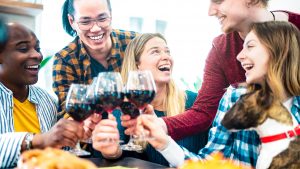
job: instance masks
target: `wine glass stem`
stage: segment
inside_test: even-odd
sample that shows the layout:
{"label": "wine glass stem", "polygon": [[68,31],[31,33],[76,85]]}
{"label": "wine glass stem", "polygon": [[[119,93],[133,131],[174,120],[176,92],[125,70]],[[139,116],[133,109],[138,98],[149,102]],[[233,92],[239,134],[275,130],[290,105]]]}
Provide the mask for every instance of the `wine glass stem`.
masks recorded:
{"label": "wine glass stem", "polygon": [[[143,124],[142,126],[141,121],[138,121],[136,125],[138,125],[136,127],[140,132],[140,134],[136,137],[140,140],[144,140],[145,136]],[[143,109],[139,109],[140,115],[144,114],[143,113]]]}

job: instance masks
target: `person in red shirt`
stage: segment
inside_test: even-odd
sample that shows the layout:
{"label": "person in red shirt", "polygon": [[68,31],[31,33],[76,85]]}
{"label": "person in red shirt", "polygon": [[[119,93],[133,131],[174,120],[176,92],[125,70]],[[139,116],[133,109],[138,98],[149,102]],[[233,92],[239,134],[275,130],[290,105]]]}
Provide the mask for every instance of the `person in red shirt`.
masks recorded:
{"label": "person in red shirt", "polygon": [[[242,49],[243,42],[245,37],[249,31],[251,25],[256,22],[261,22],[274,20],[277,21],[287,21],[293,23],[300,30],[300,14],[282,10],[274,11],[267,11],[268,0],[211,0],[208,14],[211,16],[216,16],[220,23],[221,28],[224,33],[220,35],[213,40],[212,47],[208,55],[205,66],[202,86],[192,107],[188,110],[175,116],[165,117],[158,121],[165,130],[172,138],[176,140],[207,130],[210,126],[215,116],[220,100],[222,96],[230,85],[234,86],[239,83],[245,81],[245,72],[236,58],[238,54]],[[129,117],[122,117],[124,127],[127,127],[126,134],[132,132],[132,128],[133,120],[129,120]]]}

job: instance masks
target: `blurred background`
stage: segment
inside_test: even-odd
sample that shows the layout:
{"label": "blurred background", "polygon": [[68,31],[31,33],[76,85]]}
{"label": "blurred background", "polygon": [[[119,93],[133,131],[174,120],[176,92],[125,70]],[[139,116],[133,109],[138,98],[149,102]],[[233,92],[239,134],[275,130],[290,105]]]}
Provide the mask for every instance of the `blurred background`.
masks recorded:
{"label": "blurred background", "polygon": [[[111,0],[112,10],[112,24],[113,28],[138,31],[139,32],[161,32],[166,38],[175,62],[173,76],[180,84],[184,88],[197,91],[201,85],[205,60],[211,47],[211,43],[214,37],[221,33],[219,24],[216,18],[208,16],[208,7],[210,0],[187,0],[183,1],[165,0]],[[0,0],[0,15],[10,21],[15,21],[23,23],[36,32],[41,42],[42,51],[45,58],[53,55],[74,39],[64,32],[61,22],[61,8],[64,0],[24,0],[20,1],[4,0]],[[52,60],[50,60],[45,67],[41,68],[39,80],[37,84],[48,91],[53,95],[52,86]],[[270,0],[269,7],[270,10],[282,9],[300,13],[300,0]]]}

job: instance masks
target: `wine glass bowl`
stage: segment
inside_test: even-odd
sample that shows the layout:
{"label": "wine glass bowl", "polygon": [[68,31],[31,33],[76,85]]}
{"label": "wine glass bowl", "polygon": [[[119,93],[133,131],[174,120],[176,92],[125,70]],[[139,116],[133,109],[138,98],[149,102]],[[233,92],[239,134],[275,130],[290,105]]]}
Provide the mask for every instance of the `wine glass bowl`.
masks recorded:
{"label": "wine glass bowl", "polygon": [[91,110],[90,104],[88,103],[74,103],[70,104],[70,103],[66,105],[66,112],[76,121],[81,122],[88,118],[92,113]]}
{"label": "wine glass bowl", "polygon": [[153,100],[155,95],[155,91],[153,90],[145,90],[137,89],[135,90],[127,90],[126,94],[126,98],[140,109],[143,110],[147,105],[148,104]]}
{"label": "wine glass bowl", "polygon": [[130,102],[126,101],[124,101],[121,105],[120,107],[122,112],[124,115],[128,115],[133,119],[137,118],[140,114],[138,108]]}
{"label": "wine glass bowl", "polygon": [[82,122],[92,114],[89,100],[86,99],[88,86],[83,84],[72,84],[70,87],[66,100],[66,111],[75,121]]}
{"label": "wine glass bowl", "polygon": [[132,103],[136,106],[137,106],[140,111],[141,114],[143,110],[147,105],[147,104],[151,103],[155,96],[156,90],[156,86],[151,72],[147,70],[139,70],[135,71],[131,71],[129,72],[125,91],[126,98]]}
{"label": "wine glass bowl", "polygon": [[122,85],[123,87],[122,80],[120,73],[116,72],[102,72],[98,74],[98,76],[95,90],[96,102],[100,104],[103,109],[109,113],[112,113],[113,110],[119,106],[120,106],[124,99],[124,95]]}

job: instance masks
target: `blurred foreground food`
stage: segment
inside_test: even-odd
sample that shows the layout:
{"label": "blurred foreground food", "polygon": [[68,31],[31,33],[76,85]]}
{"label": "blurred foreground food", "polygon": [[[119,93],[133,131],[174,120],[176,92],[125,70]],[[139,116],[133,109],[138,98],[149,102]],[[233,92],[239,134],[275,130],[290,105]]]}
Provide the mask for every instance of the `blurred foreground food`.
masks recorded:
{"label": "blurred foreground food", "polygon": [[97,167],[91,162],[84,159],[82,159],[66,151],[58,149],[51,148],[47,148],[43,150],[30,150],[23,153],[22,154],[20,159],[18,163],[17,169],[69,169],[97,169]]}
{"label": "blurred foreground food", "polygon": [[250,169],[249,167],[245,167],[240,165],[235,164],[232,160],[225,159],[221,153],[215,153],[212,155],[212,159],[208,159],[205,161],[196,160],[190,159],[185,161],[185,163],[178,169]]}

